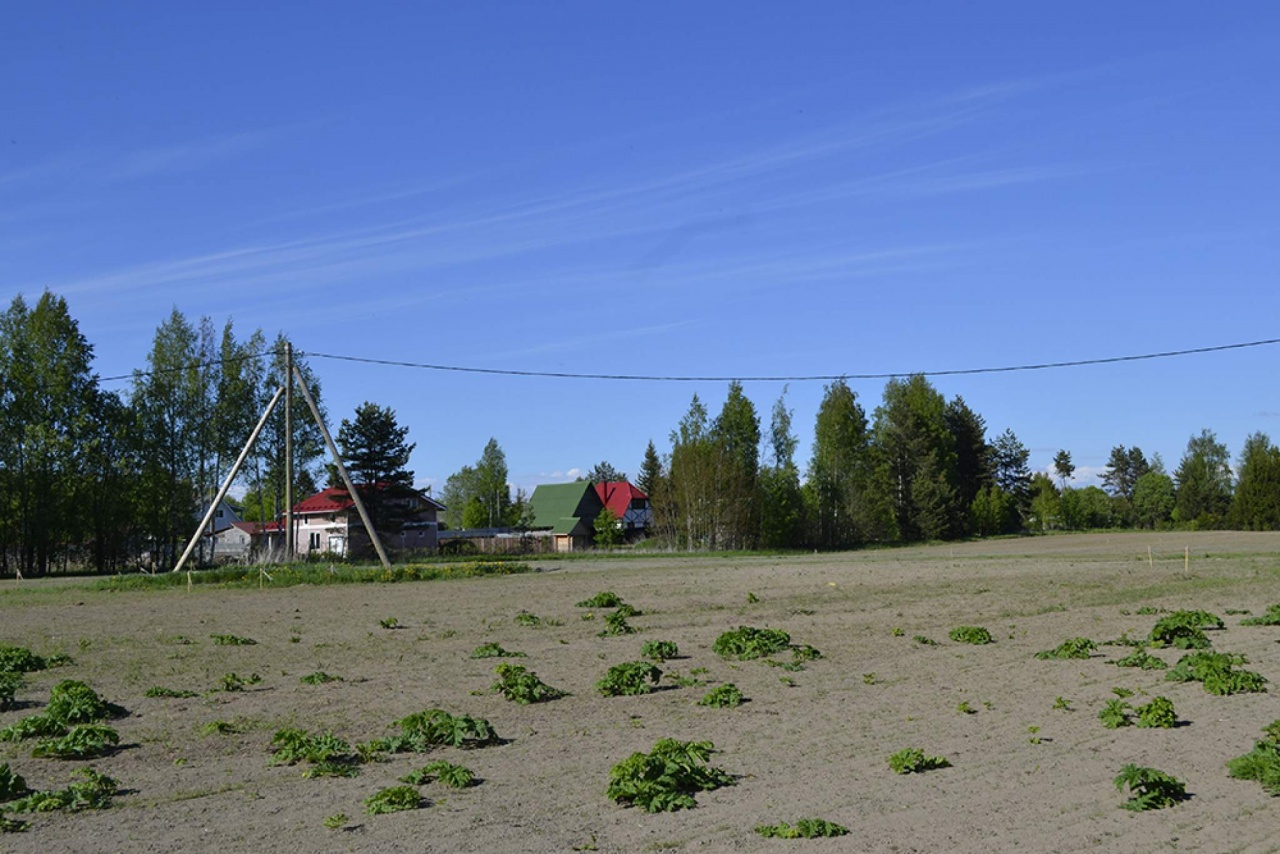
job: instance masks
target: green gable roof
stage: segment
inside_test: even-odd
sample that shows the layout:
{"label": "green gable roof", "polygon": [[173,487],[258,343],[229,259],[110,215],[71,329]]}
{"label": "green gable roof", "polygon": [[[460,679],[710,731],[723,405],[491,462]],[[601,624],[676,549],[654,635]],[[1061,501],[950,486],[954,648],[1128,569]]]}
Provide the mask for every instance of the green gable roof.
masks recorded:
{"label": "green gable roof", "polygon": [[590,535],[594,530],[594,522],[602,507],[601,501],[589,482],[545,484],[536,487],[530,499],[534,515],[533,528],[551,529],[553,533],[580,536]]}

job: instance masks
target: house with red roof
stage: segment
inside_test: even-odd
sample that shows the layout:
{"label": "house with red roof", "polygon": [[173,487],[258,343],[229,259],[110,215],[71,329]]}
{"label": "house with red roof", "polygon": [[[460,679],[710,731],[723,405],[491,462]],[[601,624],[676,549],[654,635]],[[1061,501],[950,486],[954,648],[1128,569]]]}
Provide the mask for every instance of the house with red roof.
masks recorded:
{"label": "house with red roof", "polygon": [[592,484],[603,505],[619,518],[625,537],[628,541],[643,537],[652,523],[652,512],[648,496],[642,491],[626,481],[611,481]]}
{"label": "house with red roof", "polygon": [[[294,505],[296,554],[301,557],[330,554],[336,557],[359,557],[373,552],[372,547],[354,503],[345,489],[331,487],[315,494]],[[438,514],[446,507],[419,490],[399,489],[384,503],[398,507],[405,522],[399,530],[380,532],[379,536],[385,548],[392,550],[435,550],[438,545]],[[264,529],[273,548],[282,545],[281,523],[269,523]]]}

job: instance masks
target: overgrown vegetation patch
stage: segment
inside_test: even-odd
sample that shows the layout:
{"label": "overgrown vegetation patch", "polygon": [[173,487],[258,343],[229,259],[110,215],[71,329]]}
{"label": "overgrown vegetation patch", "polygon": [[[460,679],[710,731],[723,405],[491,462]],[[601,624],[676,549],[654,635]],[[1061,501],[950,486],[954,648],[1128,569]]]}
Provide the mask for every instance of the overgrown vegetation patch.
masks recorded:
{"label": "overgrown vegetation patch", "polygon": [[715,748],[711,742],[687,742],[665,738],[655,743],[650,753],[637,752],[611,768],[607,796],[618,803],[640,807],[650,813],[695,808],[695,794],[735,784],[732,775],[707,763]]}
{"label": "overgrown vegetation patch", "polygon": [[960,626],[951,630],[948,637],[954,642],[982,645],[993,643],[994,639],[986,628],[975,626]]}
{"label": "overgrown vegetation patch", "polygon": [[[191,584],[229,588],[288,587],[306,584],[317,585],[377,583],[396,583],[481,577],[527,573],[532,571],[532,567],[522,562],[489,560],[485,561],[422,565],[409,564],[393,566],[390,570],[372,566],[322,566],[302,564],[274,568],[265,576],[258,567],[224,567],[191,572],[189,578]],[[185,586],[188,582],[186,575],[165,572],[152,575],[118,575],[97,582],[97,589],[114,591]]]}
{"label": "overgrown vegetation patch", "polygon": [[1275,626],[1280,625],[1280,603],[1270,605],[1263,614],[1256,617],[1251,617],[1241,621],[1240,626]]}
{"label": "overgrown vegetation patch", "polygon": [[678,656],[679,652],[677,643],[673,641],[662,640],[646,641],[641,648],[641,656],[660,663]]}
{"label": "overgrown vegetation patch", "polygon": [[116,780],[87,766],[74,772],[73,781],[64,789],[45,791],[32,791],[24,797],[5,805],[15,813],[37,813],[57,811],[79,812],[85,810],[97,810],[109,808],[120,787]]}
{"label": "overgrown vegetation patch", "polygon": [[734,708],[741,705],[746,700],[740,689],[734,683],[725,683],[712,690],[699,701],[699,705],[717,708]]}
{"label": "overgrown vegetation patch", "polygon": [[489,642],[478,647],[472,652],[470,657],[474,659],[497,658],[521,658],[526,657],[525,653],[505,650],[498,642]]}
{"label": "overgrown vegetation patch", "polygon": [[821,818],[801,818],[793,826],[784,821],[774,825],[757,825],[754,830],[758,834],[767,838],[778,838],[785,839],[837,837],[846,835],[850,832],[848,828]]}
{"label": "overgrown vegetation patch", "polygon": [[1130,797],[1121,807],[1134,811],[1143,811],[1168,807],[1187,798],[1185,783],[1170,775],[1157,769],[1128,763],[1114,780],[1117,790],[1122,792],[1128,786]]}
{"label": "overgrown vegetation patch", "polygon": [[1236,779],[1257,781],[1267,793],[1273,796],[1280,796],[1280,720],[1276,720],[1263,729],[1265,738],[1256,741],[1251,751],[1228,761],[1227,766],[1229,775]]}
{"label": "overgrown vegetation patch", "polygon": [[1138,668],[1144,670],[1165,670],[1169,666],[1161,659],[1140,648],[1129,654],[1111,663],[1117,666]]}
{"label": "overgrown vegetation patch", "polygon": [[1090,639],[1082,637],[1066,639],[1054,649],[1037,652],[1034,658],[1048,660],[1088,659],[1097,648],[1097,644]]}
{"label": "overgrown vegetation patch", "polygon": [[475,781],[475,775],[469,768],[443,760],[436,760],[398,779],[402,782],[417,785],[424,785],[436,780],[449,787],[459,789],[467,788],[473,785]]}
{"label": "overgrown vegetation patch", "polygon": [[488,720],[464,715],[455,716],[441,709],[429,709],[406,717],[392,724],[401,730],[398,735],[375,740],[368,745],[374,751],[394,753],[413,752],[422,753],[444,746],[468,749],[476,749],[503,743]]}
{"label": "overgrown vegetation patch", "polygon": [[1244,655],[1200,650],[1183,656],[1166,674],[1166,680],[1178,682],[1200,681],[1208,693],[1222,696],[1240,693],[1258,693],[1266,691],[1266,678],[1255,672],[1238,668],[1238,665],[1249,663]]}
{"label": "overgrown vegetation patch", "polygon": [[608,697],[650,694],[658,683],[662,675],[662,670],[652,663],[644,661],[634,661],[611,666],[604,677],[596,683],[596,690],[602,695]]}
{"label": "overgrown vegetation patch", "polygon": [[713,644],[713,651],[722,657],[743,660],[757,659],[771,655],[789,647],[792,639],[788,633],[779,629],[761,629],[745,626],[740,626],[733,630],[722,633]]}
{"label": "overgrown vegetation patch", "polygon": [[534,673],[523,666],[503,663],[494,668],[498,679],[491,687],[493,691],[501,694],[504,698],[522,705],[544,702],[561,698],[567,695],[564,691],[547,685]]}
{"label": "overgrown vegetation patch", "polygon": [[888,763],[891,769],[897,774],[921,773],[926,771],[951,767],[951,763],[943,757],[933,756],[927,756],[920,748],[905,748],[891,755],[888,759]]}

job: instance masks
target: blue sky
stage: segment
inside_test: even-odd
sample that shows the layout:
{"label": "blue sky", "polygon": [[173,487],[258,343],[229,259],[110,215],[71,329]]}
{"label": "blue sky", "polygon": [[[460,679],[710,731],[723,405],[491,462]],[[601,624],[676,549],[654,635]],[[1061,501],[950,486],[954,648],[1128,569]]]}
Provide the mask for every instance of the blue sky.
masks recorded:
{"label": "blue sky", "polygon": [[[290,335],[302,351],[487,368],[670,375],[747,376],[901,373],[1105,357],[1280,338],[1280,8],[1273,4],[811,3],[82,3],[11,5],[0,32],[0,296],[64,294],[106,377],[142,367],[154,330],[170,310]],[[438,484],[498,438],[517,486],[561,480],[604,459],[633,474],[650,437],[662,450],[695,391],[717,412],[727,384],[499,378],[313,360],[335,421],[367,399],[394,408],[418,445],[412,464],[420,482]],[[995,434],[1012,427],[1042,470],[1065,447],[1085,474],[1102,469],[1112,445],[1138,445],[1175,466],[1189,436],[1210,427],[1234,453],[1258,429],[1280,440],[1279,346],[1140,363],[932,380],[945,396],[963,395]],[[787,394],[806,459],[822,382],[792,383]],[[765,421],[782,383],[749,383],[747,389]],[[851,382],[870,414],[884,387],[878,380]]]}

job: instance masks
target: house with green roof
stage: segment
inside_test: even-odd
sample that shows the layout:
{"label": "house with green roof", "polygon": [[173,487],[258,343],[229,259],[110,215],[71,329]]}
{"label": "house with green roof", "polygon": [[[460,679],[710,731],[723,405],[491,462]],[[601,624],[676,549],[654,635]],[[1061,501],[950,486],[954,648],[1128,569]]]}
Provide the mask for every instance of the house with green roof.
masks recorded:
{"label": "house with green roof", "polygon": [[550,531],[556,552],[568,552],[589,548],[594,540],[594,526],[596,518],[604,506],[592,484],[586,481],[569,483],[537,485],[530,499],[534,517],[532,529]]}

